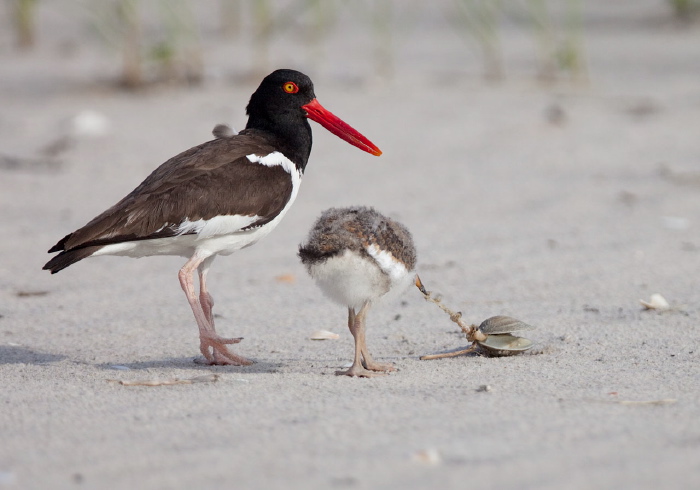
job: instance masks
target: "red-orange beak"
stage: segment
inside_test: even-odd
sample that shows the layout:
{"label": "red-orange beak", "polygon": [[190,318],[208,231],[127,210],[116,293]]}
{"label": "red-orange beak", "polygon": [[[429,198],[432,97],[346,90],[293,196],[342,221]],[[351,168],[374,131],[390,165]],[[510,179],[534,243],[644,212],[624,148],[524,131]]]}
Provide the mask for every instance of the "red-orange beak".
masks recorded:
{"label": "red-orange beak", "polygon": [[377,156],[382,154],[381,150],[368,139],[349,125],[326,109],[315,99],[301,107],[305,110],[308,118],[320,124],[329,131],[349,143],[357,147],[362,150]]}

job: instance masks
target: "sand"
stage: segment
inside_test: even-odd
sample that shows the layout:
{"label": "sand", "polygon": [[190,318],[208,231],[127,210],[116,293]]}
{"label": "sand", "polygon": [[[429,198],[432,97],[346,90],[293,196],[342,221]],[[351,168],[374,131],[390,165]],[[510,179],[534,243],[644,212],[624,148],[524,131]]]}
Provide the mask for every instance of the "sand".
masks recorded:
{"label": "sand", "polygon": [[[533,36],[515,19],[501,32],[507,75],[499,84],[483,80],[478,55],[448,27],[438,10],[412,16],[397,6],[394,73],[388,81],[372,76],[371,46],[353,39],[352,28],[337,28],[318,63],[310,63],[307,46],[297,38],[275,41],[268,65],[298,68],[312,76],[320,102],[369,137],[385,152],[378,159],[355,149],[315,125],[313,151],[297,202],[277,229],[258,245],[214,262],[210,281],[220,333],[245,338],[235,349],[257,363],[248,367],[207,367],[192,363],[198,347],[196,326],[176,277],[182,258],[91,258],[53,276],[42,270],[48,247],[118,200],[166,158],[208,139],[215,123],[245,124],[244,106],[258,82],[242,77],[251,65],[244,41],[227,45],[210,32],[202,37],[208,72],[203,84],[194,87],[158,86],[133,94],[106,84],[118,72],[118,58],[60,13],[61,1],[41,6],[41,40],[34,52],[17,54],[6,31],[0,44],[0,364],[0,489],[76,488],[405,489],[437,488],[638,489],[700,488],[700,163],[699,25],[677,26],[663,2],[585,2],[585,44],[589,81],[542,83],[535,80]],[[334,376],[334,372],[351,360],[353,347],[344,312],[321,295],[295,256],[297,247],[323,208],[356,204],[370,205],[406,224],[415,236],[422,281],[473,324],[502,313],[539,327],[526,335],[536,343],[527,355],[504,358],[469,356],[422,362],[417,357],[467,345],[455,324],[412,289],[401,300],[369,312],[368,346],[376,358],[396,365],[398,372],[374,380]],[[85,110],[95,111],[109,122],[102,135],[79,134],[57,157],[42,157],[40,149],[74,130],[70,119]],[[120,381],[187,379],[203,376],[206,382],[160,386],[124,386]],[[645,311],[639,301],[660,292],[671,304],[669,312]],[[311,341],[308,336],[322,328],[341,334],[339,340]]]}

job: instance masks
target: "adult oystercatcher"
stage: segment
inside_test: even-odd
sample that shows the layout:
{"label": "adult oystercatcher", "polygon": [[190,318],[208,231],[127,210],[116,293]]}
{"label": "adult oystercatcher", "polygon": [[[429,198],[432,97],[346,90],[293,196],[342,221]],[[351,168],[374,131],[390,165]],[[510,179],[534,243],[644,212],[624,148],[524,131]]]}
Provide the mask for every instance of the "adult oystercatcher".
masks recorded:
{"label": "adult oystercatcher", "polygon": [[331,299],[348,307],[348,326],[355,342],[354,362],[348,370],[335,373],[341,375],[370,377],[396,370],[391,365],[378,363],[373,360],[366,346],[365,333],[365,322],[367,313],[371,305],[399,294],[416,281],[415,267],[416,253],[411,234],[405,226],[367,207],[350,207],[346,208],[332,208],[324,211],[311,229],[306,243],[300,246],[298,255],[312,277],[323,292]]}
{"label": "adult oystercatcher", "polygon": [[[43,268],[55,273],[84,258],[103,255],[138,257],[157,255],[176,255],[190,258],[179,271],[179,279],[195,317],[200,333],[200,349],[207,362],[214,364],[248,365],[253,362],[230,351],[226,345],[240,342],[241,338],[224,338],[216,334],[212,312],[213,301],[206,284],[207,273],[216,255],[228,255],[263,238],[280,222],[296,197],[312,145],[312,133],[307,118],[317,122],[334,134],[362,150],[377,156],[382,152],[365,137],[321,106],[315,96],[312,81],[298,70],[276,70],[265,78],[251,97],[246,110],[249,117],[245,130],[235,135],[219,125],[215,130],[216,139],[190,149],[168,160],[151,173],[140,185],[120,201],[81,228],[66,236],[50,249],[48,253],[59,252]],[[193,276],[196,269],[199,275],[200,291],[196,295]]]}

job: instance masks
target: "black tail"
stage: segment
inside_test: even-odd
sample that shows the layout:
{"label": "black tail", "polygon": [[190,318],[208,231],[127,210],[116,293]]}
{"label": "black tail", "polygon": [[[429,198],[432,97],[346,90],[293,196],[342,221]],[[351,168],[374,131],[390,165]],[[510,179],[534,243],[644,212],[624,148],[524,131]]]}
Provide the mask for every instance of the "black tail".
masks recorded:
{"label": "black tail", "polygon": [[103,247],[101,246],[88,246],[90,247],[79,248],[67,251],[62,251],[43,266],[43,270],[50,270],[51,273],[54,274],[64,269],[72,264],[92,255],[93,253]]}
{"label": "black tail", "polygon": [[49,248],[48,253],[58,252],[66,250],[65,249],[65,244],[68,239],[72,236],[72,233],[65,236],[50,249]]}

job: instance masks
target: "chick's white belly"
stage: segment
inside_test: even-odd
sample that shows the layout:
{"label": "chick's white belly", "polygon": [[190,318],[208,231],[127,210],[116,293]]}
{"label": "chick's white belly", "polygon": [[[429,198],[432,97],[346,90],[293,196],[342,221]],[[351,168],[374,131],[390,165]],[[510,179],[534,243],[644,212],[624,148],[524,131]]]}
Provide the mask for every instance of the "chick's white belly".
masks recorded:
{"label": "chick's white belly", "polygon": [[410,275],[404,268],[404,273],[391,277],[383,272],[373,259],[358,254],[358,253],[347,250],[341,254],[328,259],[323,262],[311,265],[309,271],[323,293],[331,299],[341,304],[358,309],[366,302],[376,303],[380,299],[387,299],[389,291],[398,293],[403,292],[411,282]]}

